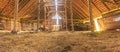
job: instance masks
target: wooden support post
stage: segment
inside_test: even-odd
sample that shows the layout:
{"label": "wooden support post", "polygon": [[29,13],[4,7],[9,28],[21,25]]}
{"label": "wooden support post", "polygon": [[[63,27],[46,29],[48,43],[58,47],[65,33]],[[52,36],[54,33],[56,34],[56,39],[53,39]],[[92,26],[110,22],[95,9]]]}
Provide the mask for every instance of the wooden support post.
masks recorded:
{"label": "wooden support post", "polygon": [[46,13],[46,5],[45,7],[46,4],[44,2],[44,27],[46,32],[46,16],[47,18]]}
{"label": "wooden support post", "polygon": [[65,23],[66,28],[66,31],[68,31],[68,25],[67,14],[67,0],[65,0],[65,6],[64,4],[65,8],[65,21],[66,25]]}
{"label": "wooden support post", "polygon": [[72,1],[70,1],[70,9],[71,17],[70,15],[71,19],[72,31],[74,31],[74,27],[73,18],[73,14],[72,5]]}
{"label": "wooden support post", "polygon": [[14,27],[11,33],[17,34],[17,23],[18,13],[19,1],[20,0],[15,0],[15,6],[14,19]]}
{"label": "wooden support post", "polygon": [[32,21],[31,26],[31,30],[34,31],[34,23]]}
{"label": "wooden support post", "polygon": [[37,28],[36,32],[38,32],[40,27],[40,6],[41,2],[40,4],[41,0],[38,0],[38,12],[37,23]]}
{"label": "wooden support post", "polygon": [[89,11],[89,15],[91,26],[91,32],[94,32],[94,22],[92,14],[92,0],[88,0],[89,2],[88,3]]}
{"label": "wooden support post", "polygon": [[21,20],[21,30],[23,30],[23,22]]}

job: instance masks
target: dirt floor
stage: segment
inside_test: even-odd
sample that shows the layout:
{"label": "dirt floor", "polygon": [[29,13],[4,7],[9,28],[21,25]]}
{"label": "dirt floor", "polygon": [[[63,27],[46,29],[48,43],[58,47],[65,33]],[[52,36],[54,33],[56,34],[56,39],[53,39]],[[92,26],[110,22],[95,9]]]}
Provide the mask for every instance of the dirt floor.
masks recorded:
{"label": "dirt floor", "polygon": [[7,33],[1,33],[0,36],[0,52],[120,52],[120,32],[114,31],[110,31],[95,33],[94,34],[92,33],[75,32],[69,32],[65,31],[67,32],[59,32],[43,33],[44,32],[36,33],[24,33],[15,35]]}

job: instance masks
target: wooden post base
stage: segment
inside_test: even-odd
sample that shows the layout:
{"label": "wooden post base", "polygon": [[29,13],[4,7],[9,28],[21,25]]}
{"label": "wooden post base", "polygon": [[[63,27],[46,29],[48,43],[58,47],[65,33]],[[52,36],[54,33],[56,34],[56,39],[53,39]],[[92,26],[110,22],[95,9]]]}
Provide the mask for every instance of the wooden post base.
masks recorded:
{"label": "wooden post base", "polygon": [[18,32],[19,31],[12,30],[11,33],[13,34],[17,34]]}

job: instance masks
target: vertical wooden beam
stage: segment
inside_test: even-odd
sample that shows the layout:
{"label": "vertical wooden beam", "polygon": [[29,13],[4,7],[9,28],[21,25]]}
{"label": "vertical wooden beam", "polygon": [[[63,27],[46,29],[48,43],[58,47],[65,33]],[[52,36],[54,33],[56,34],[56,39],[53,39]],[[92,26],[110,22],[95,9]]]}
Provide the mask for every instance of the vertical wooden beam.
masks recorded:
{"label": "vertical wooden beam", "polygon": [[34,22],[30,23],[32,24],[31,27],[32,27],[32,31],[34,31]]}
{"label": "vertical wooden beam", "polygon": [[23,30],[23,22],[21,18],[21,30]]}
{"label": "vertical wooden beam", "polygon": [[72,1],[70,1],[70,7],[71,19],[72,31],[74,31],[74,27],[73,18],[73,14],[72,5]]}
{"label": "vertical wooden beam", "polygon": [[19,4],[19,0],[15,0],[15,6],[14,19],[14,27],[12,31],[12,33],[17,34],[17,24],[18,12],[19,8],[18,10]]}
{"label": "vertical wooden beam", "polygon": [[46,13],[46,3],[44,3],[44,27],[46,32],[46,16],[47,18]]}
{"label": "vertical wooden beam", "polygon": [[89,15],[91,26],[91,32],[94,32],[94,22],[92,12],[92,0],[88,0],[89,13]]}
{"label": "vertical wooden beam", "polygon": [[65,0],[65,5],[64,3],[65,11],[65,21],[66,31],[68,31],[68,25],[67,27],[68,23],[67,19],[68,21],[67,16],[67,0]]}
{"label": "vertical wooden beam", "polygon": [[38,0],[38,12],[37,23],[37,31],[35,32],[38,32],[40,27],[40,6],[41,2],[40,4],[41,0]]}

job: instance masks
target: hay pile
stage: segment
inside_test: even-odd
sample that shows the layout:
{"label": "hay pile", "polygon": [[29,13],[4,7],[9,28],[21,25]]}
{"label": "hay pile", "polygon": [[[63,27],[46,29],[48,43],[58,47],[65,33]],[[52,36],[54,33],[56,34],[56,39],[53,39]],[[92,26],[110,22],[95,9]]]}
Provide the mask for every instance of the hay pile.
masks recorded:
{"label": "hay pile", "polygon": [[111,31],[109,32],[96,33],[95,35],[91,35],[90,33],[74,32],[58,32],[46,33],[42,32],[38,33],[26,33],[22,34],[14,35],[7,33],[1,33],[0,36],[0,52],[120,52],[120,32]]}

